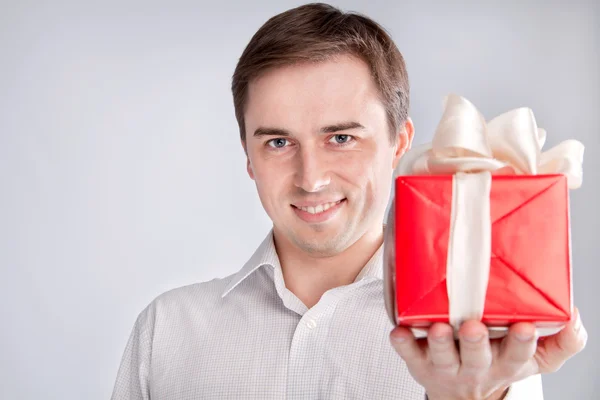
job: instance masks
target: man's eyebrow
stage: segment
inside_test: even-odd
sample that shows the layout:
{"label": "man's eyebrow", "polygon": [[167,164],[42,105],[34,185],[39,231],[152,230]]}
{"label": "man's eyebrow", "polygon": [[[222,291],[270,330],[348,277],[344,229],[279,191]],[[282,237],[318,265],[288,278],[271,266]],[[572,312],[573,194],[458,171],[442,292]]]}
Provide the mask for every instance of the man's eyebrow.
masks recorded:
{"label": "man's eyebrow", "polygon": [[359,123],[354,121],[349,121],[327,126],[326,126],[320,129],[321,133],[334,133],[339,131],[343,131],[353,129],[365,129],[365,127]]}
{"label": "man's eyebrow", "polygon": [[285,136],[283,137],[291,136],[290,132],[289,132],[284,129],[276,128],[260,127],[255,130],[253,135],[254,137],[269,136]]}
{"label": "man's eyebrow", "polygon": [[[326,126],[320,129],[320,133],[334,133],[336,132],[354,129],[366,129],[363,125],[357,122],[353,121],[348,121]],[[292,136],[290,132],[284,129],[278,128],[260,127],[255,130],[253,135],[254,137],[269,136],[274,136],[287,137]]]}

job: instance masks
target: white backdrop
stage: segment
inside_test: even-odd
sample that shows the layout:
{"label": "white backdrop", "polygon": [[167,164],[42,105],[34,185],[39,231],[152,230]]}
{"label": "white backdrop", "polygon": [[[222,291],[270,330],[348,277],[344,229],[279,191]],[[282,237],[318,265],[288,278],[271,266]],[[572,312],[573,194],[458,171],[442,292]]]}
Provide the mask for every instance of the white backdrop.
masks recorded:
{"label": "white backdrop", "polygon": [[[1,2],[0,9],[0,399],[108,399],[125,344],[137,314],[157,295],[172,288],[231,274],[241,267],[270,227],[246,170],[230,94],[230,79],[237,60],[251,36],[267,18],[301,2],[269,0],[210,2],[41,2]],[[575,297],[591,337],[586,350],[545,382],[546,399],[593,399],[598,388],[598,335],[600,331],[597,292],[600,253],[595,236],[600,225],[597,210],[599,188],[600,84],[600,5],[597,1],[481,2],[467,6],[457,2],[413,1],[355,1],[335,1],[341,8],[365,12],[390,30],[407,61],[412,89],[411,115],[416,125],[416,144],[428,141],[441,114],[441,97],[452,90],[472,100],[488,118],[518,106],[531,106],[540,125],[548,130],[548,147],[566,138],[577,138],[586,144],[584,187],[571,194]]]}

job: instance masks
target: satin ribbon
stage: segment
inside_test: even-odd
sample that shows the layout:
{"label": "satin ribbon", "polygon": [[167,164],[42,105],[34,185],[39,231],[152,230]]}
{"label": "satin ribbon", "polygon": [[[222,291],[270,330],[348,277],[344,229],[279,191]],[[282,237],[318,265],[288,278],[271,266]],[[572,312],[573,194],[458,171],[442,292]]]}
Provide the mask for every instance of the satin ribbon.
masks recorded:
{"label": "satin ribbon", "polygon": [[413,148],[403,155],[395,171],[395,176],[404,175],[428,175],[451,174],[458,172],[476,172],[489,171],[493,174],[524,174],[528,175],[547,174],[562,174],[566,175],[570,189],[580,188],[582,182],[583,144],[576,140],[567,140],[542,153],[542,148],[546,139],[546,131],[538,127],[531,108],[517,108],[500,115],[486,123],[485,119],[473,104],[461,96],[450,94],[444,100],[444,112],[435,132],[432,142]]}
{"label": "satin ribbon", "polygon": [[547,131],[538,127],[532,110],[528,108],[517,108],[500,115],[487,122],[474,105],[461,96],[450,94],[444,100],[444,112],[435,132],[432,142],[411,149],[403,155],[394,173],[395,177],[402,175],[430,175],[453,174],[453,198],[447,264],[446,268],[450,323],[456,331],[464,320],[482,318],[488,281],[491,252],[491,222],[489,198],[492,174],[534,175],[541,174],[565,174],[569,189],[579,188],[582,183],[583,144],[575,140],[567,140],[542,153]]}

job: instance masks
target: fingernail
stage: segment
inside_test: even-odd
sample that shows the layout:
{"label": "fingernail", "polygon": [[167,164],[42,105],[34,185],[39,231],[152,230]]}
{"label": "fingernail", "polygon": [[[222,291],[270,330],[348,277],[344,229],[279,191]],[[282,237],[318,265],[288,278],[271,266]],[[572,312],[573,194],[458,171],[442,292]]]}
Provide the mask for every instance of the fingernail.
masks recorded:
{"label": "fingernail", "polygon": [[582,322],[581,321],[580,315],[577,309],[576,312],[576,318],[574,326],[574,331],[577,332],[580,330]]}
{"label": "fingernail", "polygon": [[478,335],[472,336],[467,336],[463,337],[464,340],[468,342],[475,343],[479,342],[483,339],[484,335],[482,334]]}
{"label": "fingernail", "polygon": [[400,336],[392,336],[391,338],[393,342],[398,343],[402,343],[406,341],[406,337]]}
{"label": "fingernail", "polygon": [[449,336],[440,335],[442,336],[434,336],[433,339],[438,342],[443,343],[447,342],[449,338],[447,337]]}
{"label": "fingernail", "polygon": [[515,334],[515,336],[518,340],[522,342],[526,342],[530,341],[533,337],[534,336],[529,333],[519,333]]}

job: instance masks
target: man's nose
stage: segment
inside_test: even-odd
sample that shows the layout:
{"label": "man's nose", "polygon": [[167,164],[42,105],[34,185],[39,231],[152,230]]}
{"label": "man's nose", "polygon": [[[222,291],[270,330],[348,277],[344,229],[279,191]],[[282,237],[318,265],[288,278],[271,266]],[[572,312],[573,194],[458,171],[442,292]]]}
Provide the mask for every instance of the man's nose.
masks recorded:
{"label": "man's nose", "polygon": [[301,149],[298,153],[298,164],[294,185],[300,188],[307,192],[316,192],[330,184],[329,172],[325,161],[320,158],[318,150],[312,149]]}

